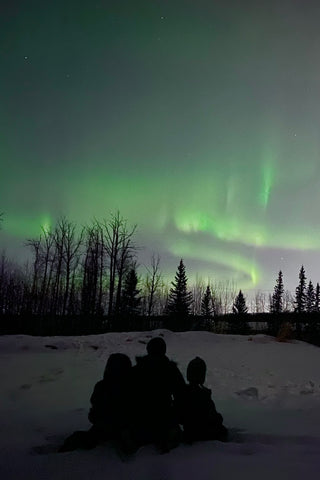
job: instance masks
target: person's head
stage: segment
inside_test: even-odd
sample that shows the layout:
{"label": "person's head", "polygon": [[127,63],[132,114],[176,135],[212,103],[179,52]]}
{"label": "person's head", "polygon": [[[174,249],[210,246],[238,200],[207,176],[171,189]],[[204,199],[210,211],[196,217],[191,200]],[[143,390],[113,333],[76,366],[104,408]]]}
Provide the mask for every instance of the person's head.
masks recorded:
{"label": "person's head", "polygon": [[187,369],[187,379],[190,384],[198,384],[202,385],[205,381],[206,373],[206,363],[201,358],[197,357],[194,358],[194,359],[189,362]]}
{"label": "person's head", "polygon": [[166,353],[166,344],[162,337],[155,337],[150,340],[147,345],[147,351],[150,356],[155,356],[160,357],[165,355]]}
{"label": "person's head", "polygon": [[119,379],[124,378],[128,375],[130,370],[132,366],[130,358],[126,355],[121,353],[114,353],[109,356],[104,372],[104,379]]}

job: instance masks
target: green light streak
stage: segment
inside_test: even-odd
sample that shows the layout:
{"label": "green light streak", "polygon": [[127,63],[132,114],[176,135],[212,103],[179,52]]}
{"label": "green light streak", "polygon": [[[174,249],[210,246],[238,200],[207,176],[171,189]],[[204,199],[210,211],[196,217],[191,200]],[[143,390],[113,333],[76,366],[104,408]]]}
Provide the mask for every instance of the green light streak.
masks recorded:
{"label": "green light streak", "polygon": [[220,215],[213,218],[207,214],[202,212],[198,213],[185,211],[175,216],[175,223],[178,230],[187,233],[203,232],[212,233],[217,239],[229,242],[242,241],[240,242],[247,245],[262,246],[266,240],[265,228],[261,225],[253,225],[234,217],[232,218],[225,218],[224,216]]}
{"label": "green light streak", "polygon": [[[282,248],[301,251],[320,248],[320,227],[316,224],[301,226],[301,222],[295,222],[279,215],[274,202],[270,203],[270,195],[274,187],[275,179],[281,184],[278,173],[276,178],[273,158],[267,160],[253,172],[250,178],[246,177],[246,171],[240,168],[230,174],[223,168],[211,167],[206,175],[197,171],[188,171],[182,177],[161,175],[151,176],[134,173],[125,176],[117,175],[102,168],[93,173],[81,172],[73,177],[71,189],[66,179],[72,175],[64,175],[65,183],[61,182],[65,209],[63,213],[72,221],[76,221],[79,227],[88,223],[95,218],[99,220],[109,218],[110,213],[119,210],[131,225],[137,223],[138,231],[142,233],[138,243],[144,247],[152,249],[152,239],[157,237],[157,245],[162,245],[163,249],[160,253],[165,258],[168,253],[193,262],[197,260],[203,264],[197,273],[212,272],[217,278],[227,275],[237,281],[242,288],[253,288],[261,285],[263,278],[263,268],[249,256],[259,249]],[[33,238],[41,235],[41,226],[46,233],[54,226],[50,215],[39,212],[31,216],[16,216],[8,215],[2,228],[14,236],[22,239]],[[59,218],[59,213],[52,210],[53,217]],[[282,189],[277,189],[277,201]]]}
{"label": "green light streak", "polygon": [[52,223],[51,219],[49,215],[39,215],[37,216],[28,217],[22,216],[8,216],[5,220],[5,230],[10,234],[15,237],[24,239],[30,238],[34,238],[38,237],[41,233],[43,228],[46,232],[50,231]]}
{"label": "green light streak", "polygon": [[42,230],[46,233],[49,233],[51,231],[52,225],[52,221],[49,215],[43,217],[41,225]]}
{"label": "green light streak", "polygon": [[228,268],[233,273],[233,277],[237,280],[238,274],[244,274],[245,278],[241,275],[241,281],[243,288],[255,287],[261,279],[261,273],[255,262],[250,260],[237,252],[227,251],[214,247],[210,248],[206,246],[201,245],[201,248],[196,249],[192,240],[192,239],[185,238],[175,241],[169,248],[170,252],[176,256],[180,256],[186,259],[190,258],[212,263],[212,274],[215,275],[215,270],[219,264],[220,265]]}
{"label": "green light streak", "polygon": [[295,250],[305,250],[316,249],[320,247],[320,228],[316,225],[307,230],[311,233],[301,232],[297,232],[294,226],[288,225],[286,231],[279,229],[268,231],[267,226],[263,223],[249,222],[248,219],[242,219],[233,217],[227,218],[221,215],[210,218],[209,214],[191,212],[184,211],[175,215],[175,224],[178,230],[188,234],[191,233],[202,232],[211,233],[214,237],[227,243],[238,242],[244,245],[258,247],[273,247],[290,249]]}
{"label": "green light streak", "polygon": [[[261,205],[252,201],[257,189],[257,182],[237,183],[234,175],[224,180],[222,172],[204,178],[198,174],[185,174],[184,182],[178,183],[175,178],[169,179],[160,176],[156,178],[136,174],[125,178],[110,174],[103,170],[92,175],[80,176],[73,179],[72,189],[68,189],[66,184],[63,191],[65,208],[63,212],[67,217],[77,222],[80,226],[95,218],[99,219],[108,218],[110,213],[118,209],[131,224],[137,223],[139,230],[162,235],[173,226],[179,231],[187,236],[199,232],[210,234],[212,238],[227,243],[237,243],[246,246],[303,250],[320,248],[320,228],[317,224],[307,225],[303,228],[297,228],[297,224],[279,216],[278,224],[273,219],[274,213],[270,211],[270,202],[268,212],[261,212]],[[42,225],[47,231],[52,225],[49,215],[44,215],[40,212],[32,217],[25,215],[6,215],[3,228],[10,234],[23,239],[37,235]],[[269,193],[274,182],[274,169],[270,163],[263,167],[265,182]],[[267,194],[263,200],[267,206]]]}
{"label": "green light streak", "polygon": [[269,202],[271,190],[274,182],[274,168],[272,164],[271,163],[267,163],[263,165],[262,170],[262,186],[259,201],[260,199],[260,204],[265,208],[267,208]]}

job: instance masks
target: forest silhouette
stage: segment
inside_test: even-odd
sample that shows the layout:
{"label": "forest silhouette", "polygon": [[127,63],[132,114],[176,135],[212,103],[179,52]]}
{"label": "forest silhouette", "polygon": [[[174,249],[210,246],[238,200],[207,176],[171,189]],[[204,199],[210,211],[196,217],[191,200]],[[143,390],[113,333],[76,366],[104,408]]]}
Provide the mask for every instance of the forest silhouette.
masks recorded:
{"label": "forest silhouette", "polygon": [[283,272],[279,271],[273,293],[267,296],[258,291],[249,308],[248,301],[240,288],[238,292],[234,282],[204,282],[201,278],[189,288],[186,267],[182,258],[170,286],[165,281],[161,270],[160,257],[153,254],[144,276],[138,275],[137,253],[139,248],[135,242],[136,225],[130,226],[118,211],[105,220],[99,221],[95,219],[91,224],[80,228],[65,217],[61,217],[52,229],[41,228],[41,234],[36,238],[26,240],[25,245],[31,253],[31,260],[22,266],[11,260],[3,253],[0,260],[0,333],[29,333],[37,335],[76,334],[100,333],[108,331],[147,330],[158,328],[167,328],[173,330],[206,330],[218,333],[247,334],[254,333],[266,333],[277,336],[283,340],[293,338],[303,339],[316,344],[320,344],[320,286],[307,281],[305,270],[302,265],[299,272],[299,281],[294,296],[284,289]]}

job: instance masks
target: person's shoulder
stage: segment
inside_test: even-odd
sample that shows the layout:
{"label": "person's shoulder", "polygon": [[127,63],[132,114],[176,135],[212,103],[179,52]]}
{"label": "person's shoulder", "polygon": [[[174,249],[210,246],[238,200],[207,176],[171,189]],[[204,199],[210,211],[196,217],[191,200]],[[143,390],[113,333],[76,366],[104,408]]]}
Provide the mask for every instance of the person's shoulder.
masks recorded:
{"label": "person's shoulder", "polygon": [[187,383],[186,383],[184,387],[184,390],[187,395],[193,394],[191,393],[194,391],[194,387],[191,384]]}
{"label": "person's shoulder", "polygon": [[171,360],[168,360],[168,372],[170,376],[173,380],[174,382],[177,386],[181,387],[186,384],[183,376],[176,362]]}
{"label": "person's shoulder", "polygon": [[211,391],[210,389],[198,384],[189,384],[186,386],[187,390],[186,390],[189,394],[189,395],[195,398],[201,399],[204,401],[210,400],[211,396]]}
{"label": "person's shoulder", "polygon": [[106,383],[104,379],[103,379],[99,381],[95,384],[94,390],[95,389],[101,389],[105,387],[105,383]]}
{"label": "person's shoulder", "polygon": [[207,400],[206,401],[211,407],[209,408],[212,408],[212,406],[215,411],[216,409],[215,403],[212,397],[212,393],[211,389],[204,387],[202,387],[203,391],[203,398]]}
{"label": "person's shoulder", "polygon": [[167,358],[169,357],[166,357],[167,361],[167,365],[173,370],[175,371],[179,371],[180,373],[180,370],[177,362],[173,360],[169,359]]}
{"label": "person's shoulder", "polygon": [[172,360],[167,357],[166,358],[165,365],[166,367],[173,375],[178,376],[176,375],[181,375],[180,369],[179,368],[177,362],[176,362]]}
{"label": "person's shoulder", "polygon": [[211,389],[208,388],[202,385],[203,386],[199,387],[199,390],[201,390],[201,394],[204,398],[209,399],[211,399],[211,393],[212,395]]}
{"label": "person's shoulder", "polygon": [[149,365],[148,356],[146,355],[144,356],[138,356],[135,358],[136,362],[136,364],[132,367],[131,376],[135,377],[145,371],[149,369]]}
{"label": "person's shoulder", "polygon": [[145,362],[146,356],[137,356],[135,357],[136,363],[137,364],[133,366],[133,368],[137,368],[136,367],[141,365]]}
{"label": "person's shoulder", "polygon": [[100,396],[106,389],[105,385],[105,381],[103,380],[99,380],[95,385],[93,389],[92,398],[97,398],[97,396]]}
{"label": "person's shoulder", "polygon": [[204,386],[201,387],[201,388],[204,393],[205,391],[205,394],[211,396],[211,389],[208,388]]}

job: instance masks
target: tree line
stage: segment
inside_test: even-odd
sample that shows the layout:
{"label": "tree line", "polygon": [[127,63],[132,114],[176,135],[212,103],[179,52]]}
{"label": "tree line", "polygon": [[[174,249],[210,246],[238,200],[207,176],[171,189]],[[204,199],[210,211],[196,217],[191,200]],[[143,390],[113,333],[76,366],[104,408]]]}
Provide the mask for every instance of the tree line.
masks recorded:
{"label": "tree line", "polygon": [[[199,276],[190,290],[183,258],[179,263],[174,279],[169,286],[164,280],[160,267],[160,257],[154,254],[143,275],[138,274],[137,256],[139,249],[134,240],[137,225],[130,226],[118,211],[107,219],[100,221],[96,219],[89,225],[79,228],[65,217],[61,217],[52,229],[41,228],[41,234],[36,238],[28,239],[24,244],[31,250],[31,259],[23,267],[10,260],[3,253],[0,260],[0,316],[14,315],[21,317],[70,317],[97,318],[95,325],[107,322],[102,318],[107,317],[116,329],[117,319],[132,317],[171,317],[176,326],[202,324],[208,329],[216,328],[218,318],[224,315],[230,332],[237,331],[243,333],[250,330],[246,316],[249,312],[258,314],[267,312],[272,314],[268,320],[269,330],[275,332],[281,325],[279,315],[292,312],[300,315],[293,323],[298,336],[303,330],[319,327],[317,315],[309,316],[307,321],[301,322],[302,315],[317,314],[320,310],[320,286],[307,281],[304,266],[300,268],[298,285],[294,297],[284,289],[283,274],[279,271],[273,293],[267,300],[261,292],[257,293],[250,306],[242,291],[236,289],[234,282],[204,282]],[[186,317],[199,317],[197,321],[186,323]]]}
{"label": "tree line", "polygon": [[[173,314],[174,310],[172,303],[175,294],[165,281],[160,266],[160,256],[153,254],[149,265],[144,266],[144,274],[138,274],[137,256],[139,249],[134,240],[137,225],[131,226],[117,211],[106,220],[99,221],[95,219],[90,225],[80,228],[65,217],[61,217],[52,229],[41,227],[41,234],[36,238],[26,239],[25,244],[31,254],[31,259],[22,266],[11,260],[3,252],[0,259],[0,314],[65,316],[75,315],[98,316],[141,315],[152,316]],[[236,294],[234,282],[211,282],[207,294],[207,310],[215,315],[226,314]],[[203,299],[205,291],[205,285],[202,278],[198,278],[185,297],[178,292],[176,296],[177,311],[183,310],[183,314],[200,315],[203,310]],[[182,285],[186,288],[188,280],[185,273],[185,267],[182,260],[177,273],[185,275],[183,280],[178,280],[178,291]],[[181,310],[183,302],[187,302],[187,308]]]}
{"label": "tree line", "polygon": [[160,269],[160,258],[152,256],[150,267],[146,267],[146,274],[143,279],[137,276],[137,256],[138,248],[134,241],[136,226],[129,226],[126,220],[118,212],[111,215],[109,219],[101,221],[95,220],[91,224],[80,229],[65,217],[60,218],[53,229],[41,228],[40,237],[29,239],[24,243],[31,251],[31,260],[22,266],[10,260],[2,253],[0,261],[0,314],[69,316],[76,315],[99,316],[103,315],[114,316],[126,313],[151,315],[160,313],[164,309],[163,302],[167,292]]}

